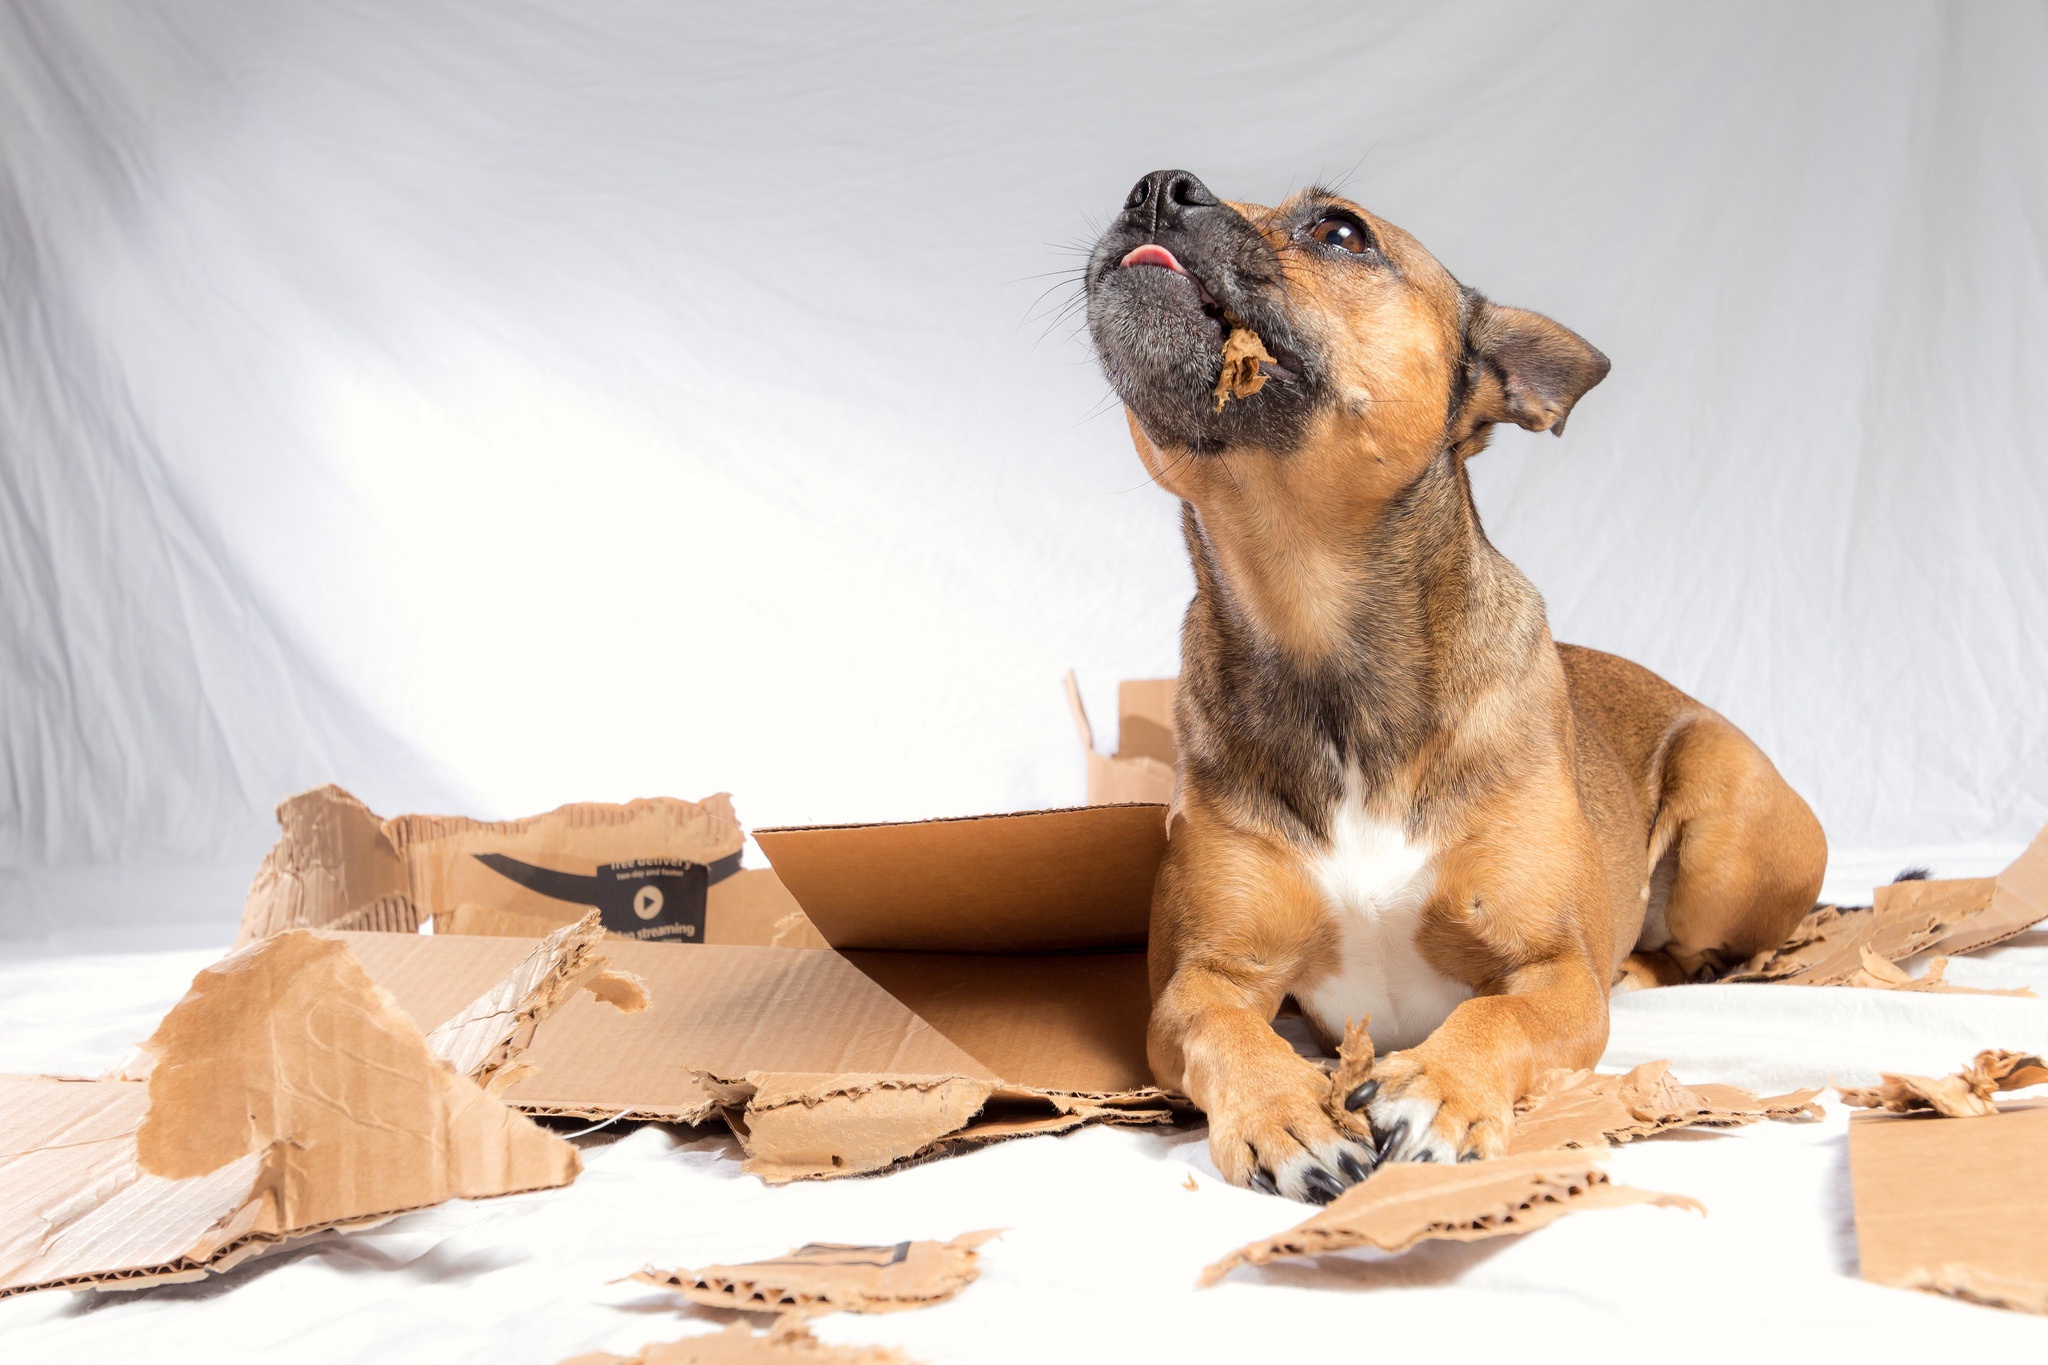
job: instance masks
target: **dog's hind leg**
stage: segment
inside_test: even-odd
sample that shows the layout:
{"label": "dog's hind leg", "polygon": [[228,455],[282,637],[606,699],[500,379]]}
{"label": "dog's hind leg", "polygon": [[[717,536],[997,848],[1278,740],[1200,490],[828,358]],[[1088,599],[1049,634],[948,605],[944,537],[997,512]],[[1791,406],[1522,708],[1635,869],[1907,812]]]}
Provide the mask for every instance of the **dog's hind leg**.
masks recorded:
{"label": "dog's hind leg", "polygon": [[1825,836],[1811,810],[1752,741],[1724,718],[1703,709],[1679,721],[1664,751],[1658,806],[1650,837],[1651,893],[1643,933],[1623,972],[1625,983],[1646,985],[1713,979],[1756,954],[1780,946],[1817,900],[1827,856]]}

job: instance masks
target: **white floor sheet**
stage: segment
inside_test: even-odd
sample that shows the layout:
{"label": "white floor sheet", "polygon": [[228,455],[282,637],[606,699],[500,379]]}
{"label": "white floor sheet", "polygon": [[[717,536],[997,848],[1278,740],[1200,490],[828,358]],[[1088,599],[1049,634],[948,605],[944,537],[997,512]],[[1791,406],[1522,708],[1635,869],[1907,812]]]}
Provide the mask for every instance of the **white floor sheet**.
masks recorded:
{"label": "white floor sheet", "polygon": [[[723,1317],[619,1279],[644,1265],[685,1266],[772,1256],[807,1241],[885,1242],[1001,1226],[1009,1232],[984,1250],[982,1278],[948,1305],[880,1317],[827,1317],[815,1329],[824,1340],[897,1344],[919,1361],[1432,1359],[1490,1338],[1519,1357],[1666,1360],[1793,1357],[1944,1358],[1964,1344],[1977,1359],[2039,1360],[2048,1349],[2048,1321],[1860,1282],[1844,1139],[1848,1113],[1831,1102],[1826,1122],[1663,1137],[1616,1151],[1609,1167],[1619,1181],[1696,1197],[1708,1215],[1648,1207],[1575,1216],[1534,1234],[1466,1246],[1426,1246],[1396,1259],[1360,1252],[1240,1271],[1214,1289],[1195,1288],[1202,1267],[1245,1241],[1292,1226],[1307,1208],[1223,1185],[1207,1158],[1204,1131],[1108,1131],[1017,1141],[881,1177],[770,1188],[738,1171],[737,1147],[727,1136],[652,1126],[582,1138],[588,1170],[570,1189],[409,1213],[371,1230],[315,1238],[201,1283],[122,1293],[47,1293],[0,1301],[0,1359],[77,1361],[512,1362],[546,1365],[594,1348],[618,1351],[715,1329]],[[1775,986],[1690,986],[1619,998],[1606,1065],[1670,1058],[1679,1078],[1770,1088],[1872,1079],[1879,1069],[1951,1071],[1985,1045],[2048,1052],[2048,933],[2039,930],[1950,967],[1959,984],[2034,987],[2043,1000]],[[52,959],[0,969],[0,1070],[96,1073],[121,1059],[212,954]]]}

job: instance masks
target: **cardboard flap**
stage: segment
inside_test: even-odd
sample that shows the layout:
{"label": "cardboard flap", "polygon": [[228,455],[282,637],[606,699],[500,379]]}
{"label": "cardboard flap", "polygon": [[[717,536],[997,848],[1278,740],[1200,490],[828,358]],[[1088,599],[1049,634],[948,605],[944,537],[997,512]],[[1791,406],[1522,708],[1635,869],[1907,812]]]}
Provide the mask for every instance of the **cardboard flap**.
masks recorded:
{"label": "cardboard flap", "polygon": [[848,959],[898,1000],[1005,1081],[1018,1086],[1071,1093],[1100,1094],[1150,1090],[1154,1084],[1146,1057],[1145,1034],[1150,1005],[1143,951],[1091,954],[1002,956],[892,952],[855,952]]}
{"label": "cardboard flap", "polygon": [[908,823],[763,829],[754,836],[781,880],[828,942],[837,948],[948,953],[1037,953],[1141,946],[1145,942],[1153,880],[1167,841],[1164,805],[1090,807]]}

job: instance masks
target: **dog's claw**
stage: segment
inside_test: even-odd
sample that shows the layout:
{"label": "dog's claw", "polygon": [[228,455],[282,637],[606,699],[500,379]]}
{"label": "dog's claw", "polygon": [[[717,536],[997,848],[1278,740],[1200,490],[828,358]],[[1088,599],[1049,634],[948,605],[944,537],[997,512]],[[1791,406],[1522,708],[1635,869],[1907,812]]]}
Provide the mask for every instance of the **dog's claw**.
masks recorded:
{"label": "dog's claw", "polygon": [[1378,1081],[1368,1080],[1356,1087],[1347,1097],[1345,1101],[1346,1110],[1354,1112],[1363,1108],[1377,1095],[1379,1088]]}
{"label": "dog's claw", "polygon": [[1477,1161],[1481,1159],[1481,1153],[1475,1149],[1466,1152],[1460,1155],[1458,1159],[1459,1163],[1464,1163]]}
{"label": "dog's claw", "polygon": [[1306,1198],[1312,1203],[1327,1204],[1342,1194],[1344,1186],[1327,1171],[1320,1168],[1312,1168],[1303,1177]]}
{"label": "dog's claw", "polygon": [[1249,1186],[1254,1189],[1266,1194],[1275,1195],[1279,1193],[1277,1185],[1272,1175],[1263,1168],[1255,1168],[1248,1179]]}
{"label": "dog's claw", "polygon": [[1349,1182],[1354,1184],[1363,1180],[1370,1174],[1374,1163],[1363,1162],[1349,1149],[1340,1152],[1338,1160],[1339,1169]]}
{"label": "dog's claw", "polygon": [[1382,1159],[1391,1159],[1395,1158],[1407,1136],[1409,1123],[1404,1119],[1395,1122],[1385,1134],[1376,1134],[1380,1139],[1378,1146]]}

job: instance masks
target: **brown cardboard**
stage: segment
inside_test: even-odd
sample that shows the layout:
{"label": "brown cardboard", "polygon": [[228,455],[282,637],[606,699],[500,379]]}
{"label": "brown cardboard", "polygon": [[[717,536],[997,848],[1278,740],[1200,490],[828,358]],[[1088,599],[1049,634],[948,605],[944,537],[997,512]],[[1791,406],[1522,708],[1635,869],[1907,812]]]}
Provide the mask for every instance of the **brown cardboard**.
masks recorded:
{"label": "brown cardboard", "polygon": [[1176,752],[1172,712],[1175,679],[1124,681],[1119,684],[1119,748],[1114,756],[1099,753],[1075,675],[1070,670],[1065,679],[1065,690],[1086,761],[1086,800],[1091,806],[1132,802],[1171,804],[1176,786]]}
{"label": "brown cardboard", "polygon": [[1865,1088],[1836,1087],[1844,1103],[1852,1107],[1903,1113],[1926,1111],[1953,1118],[1982,1118],[1998,1112],[1992,1098],[1995,1093],[2048,1083],[2048,1065],[2038,1056],[1989,1048],[1976,1055],[1971,1064],[1959,1073],[1940,1078],[1883,1073],[1878,1086]]}
{"label": "brown cardboard", "polygon": [[1873,907],[1816,906],[1782,947],[1757,956],[1723,979],[1731,981],[1776,981],[1813,985],[1852,984],[1852,977],[1865,969],[1864,951],[1892,964],[1930,950],[1952,955],[1970,952],[2010,938],[2048,917],[2048,827],[1996,877],[1898,882],[1876,888]]}
{"label": "brown cardboard", "polygon": [[821,946],[771,870],[738,868],[743,833],[724,793],[696,802],[659,798],[618,804],[578,803],[525,819],[490,823],[461,817],[406,815],[382,821],[348,793],[330,784],[289,798],[277,807],[281,834],[251,885],[237,946],[292,928],[412,932],[432,918],[436,932],[537,937],[577,920],[600,902],[609,932],[669,942]]}
{"label": "brown cardboard", "polygon": [[1568,1213],[1644,1202],[1705,1212],[1694,1200],[1611,1184],[1598,1164],[1602,1154],[1549,1150],[1450,1165],[1405,1162],[1385,1165],[1307,1220],[1285,1232],[1241,1248],[1206,1268],[1199,1280],[1204,1285],[1214,1284],[1239,1266],[1368,1246],[1397,1254],[1424,1240],[1469,1241],[1532,1231]]}
{"label": "brown cardboard", "polygon": [[1782,1121],[1818,1121],[1824,1112],[1814,1101],[1819,1091],[1810,1089],[1762,1099],[1739,1087],[1715,1084],[1685,1086],[1670,1077],[1666,1061],[1654,1061],[1617,1076],[1584,1071],[1554,1071],[1539,1080],[1537,1092],[1519,1105],[1509,1152],[1528,1153],[1553,1148],[1581,1148],[1624,1143],[1680,1128],[1743,1126],[1767,1119]]}
{"label": "brown cardboard", "polygon": [[143,1048],[147,1080],[80,1081],[33,1077],[0,1078],[0,1166],[7,1194],[0,1208],[0,1294],[63,1286],[125,1287],[198,1277],[293,1236],[377,1219],[457,1197],[477,1198],[567,1184],[581,1168],[574,1148],[486,1094],[435,1056],[418,1026],[379,991],[341,942],[294,930],[245,948],[202,972]]}
{"label": "brown cardboard", "polygon": [[2048,1147],[2048,1099],[2004,1103],[1991,1115],[1960,1123],[1931,1114],[1903,1115],[1860,1113],[1851,1117],[1848,1142],[1861,1276],[1875,1283],[1943,1293],[1998,1307],[2048,1314]]}
{"label": "brown cardboard", "polygon": [[834,1346],[819,1342],[797,1321],[782,1322],[764,1333],[757,1333],[742,1320],[719,1332],[690,1337],[676,1342],[647,1345],[630,1358],[604,1352],[583,1354],[564,1361],[559,1365],[914,1365],[911,1359],[895,1348]]}
{"label": "brown cardboard", "polygon": [[952,1298],[979,1276],[978,1247],[1000,1234],[1000,1229],[967,1233],[948,1242],[906,1241],[888,1245],[806,1244],[779,1258],[731,1266],[715,1265],[693,1270],[644,1270],[631,1278],[672,1291],[693,1302],[710,1307],[762,1313],[812,1315],[840,1311],[879,1313],[926,1307]]}

